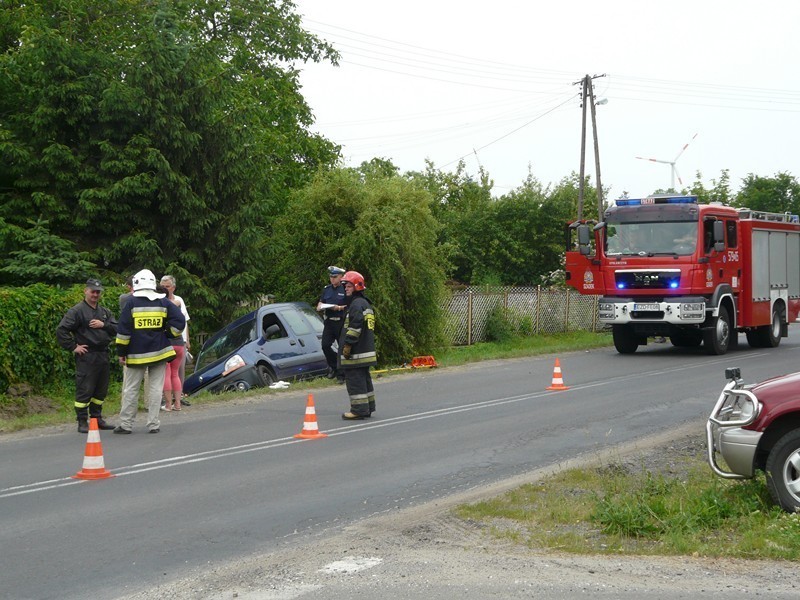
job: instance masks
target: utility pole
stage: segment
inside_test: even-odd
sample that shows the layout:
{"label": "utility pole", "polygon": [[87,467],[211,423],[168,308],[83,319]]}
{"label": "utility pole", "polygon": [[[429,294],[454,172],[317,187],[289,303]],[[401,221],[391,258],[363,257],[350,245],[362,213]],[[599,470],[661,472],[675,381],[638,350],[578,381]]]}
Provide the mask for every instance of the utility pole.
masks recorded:
{"label": "utility pole", "polygon": [[592,80],[606,75],[604,74],[591,76],[587,74],[580,82],[573,82],[582,84],[581,100],[582,114],[581,149],[578,209],[578,219],[582,220],[585,191],[585,161],[586,139],[586,116],[587,100],[591,108],[596,176],[596,185],[598,220],[602,220],[603,208],[603,202],[600,169],[599,148],[595,106],[596,106]]}

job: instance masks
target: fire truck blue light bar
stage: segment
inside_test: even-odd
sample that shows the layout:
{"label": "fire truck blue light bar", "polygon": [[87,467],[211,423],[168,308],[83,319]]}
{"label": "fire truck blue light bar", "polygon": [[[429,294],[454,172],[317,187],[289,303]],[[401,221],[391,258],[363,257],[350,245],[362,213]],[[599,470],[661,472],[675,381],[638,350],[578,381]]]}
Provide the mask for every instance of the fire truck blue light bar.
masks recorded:
{"label": "fire truck blue light bar", "polygon": [[617,206],[634,206],[641,205],[664,204],[697,204],[697,196],[675,196],[673,197],[649,197],[638,199],[618,199],[615,201]]}

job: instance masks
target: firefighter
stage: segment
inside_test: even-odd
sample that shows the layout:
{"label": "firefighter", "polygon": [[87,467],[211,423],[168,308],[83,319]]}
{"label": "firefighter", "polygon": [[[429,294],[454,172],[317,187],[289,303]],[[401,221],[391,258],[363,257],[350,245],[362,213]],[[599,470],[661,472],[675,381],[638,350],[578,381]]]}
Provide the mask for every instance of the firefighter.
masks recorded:
{"label": "firefighter", "polygon": [[185,325],[185,319],[180,309],[172,302],[165,298],[166,293],[158,292],[156,278],[150,270],[145,269],[134,275],[132,296],[126,303],[120,316],[116,340],[120,363],[125,368],[120,415],[120,424],[113,431],[117,434],[131,434],[138,406],[138,391],[146,369],[149,374],[148,389],[145,394],[148,404],[148,417],[147,426],[149,433],[158,433],[160,429],[159,413],[167,362],[174,359],[176,354],[169,339],[180,337]]}
{"label": "firefighter", "polygon": [[377,364],[376,357],[374,329],[375,325],[375,315],[370,301],[364,294],[365,286],[364,277],[356,271],[347,271],[342,278],[348,302],[346,315],[339,341],[339,364],[345,376],[346,387],[350,401],[350,411],[342,415],[343,420],[361,420],[371,416],[375,409],[375,395],[369,368]]}
{"label": "firefighter", "polygon": [[76,364],[76,387],[74,404],[78,426],[78,432],[87,433],[89,429],[88,418],[97,418],[99,429],[105,430],[114,429],[113,425],[108,424],[102,417],[102,408],[108,389],[110,375],[109,352],[109,345],[117,332],[117,321],[109,309],[99,305],[99,299],[104,289],[99,279],[88,279],[84,289],[84,300],[69,309],[60,322],[56,331],[57,341],[62,348],[74,353]]}
{"label": "firefighter", "polygon": [[342,268],[337,266],[328,266],[330,282],[323,290],[316,308],[323,313],[324,325],[321,341],[322,349],[328,365],[327,377],[330,379],[337,378],[340,383],[344,383],[344,375],[337,370],[337,352],[333,350],[332,345],[340,336],[344,319],[344,312],[347,307],[346,295],[341,280],[346,271]]}

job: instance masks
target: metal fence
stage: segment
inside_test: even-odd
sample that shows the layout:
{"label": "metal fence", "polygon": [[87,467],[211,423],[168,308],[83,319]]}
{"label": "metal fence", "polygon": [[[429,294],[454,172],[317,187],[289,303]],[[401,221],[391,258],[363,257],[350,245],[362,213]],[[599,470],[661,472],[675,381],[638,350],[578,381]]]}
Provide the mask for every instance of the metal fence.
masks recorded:
{"label": "metal fence", "polygon": [[[516,333],[529,335],[548,334],[578,330],[599,331],[604,327],[597,320],[597,296],[582,295],[571,289],[556,289],[536,287],[501,287],[471,286],[453,291],[443,307],[446,315],[445,333],[452,346],[469,345],[486,340],[487,323],[496,307],[502,307],[505,318]],[[192,334],[198,349],[208,337],[207,333]],[[251,304],[251,311],[270,302],[271,298],[265,298]]]}
{"label": "metal fence", "polygon": [[536,287],[500,287],[472,286],[454,292],[444,308],[447,314],[446,333],[452,345],[468,345],[485,340],[489,317],[498,307],[502,307],[505,319],[517,333],[530,335],[555,333],[578,330],[599,331],[604,327],[597,320],[597,296],[582,295],[571,289],[556,289]]}

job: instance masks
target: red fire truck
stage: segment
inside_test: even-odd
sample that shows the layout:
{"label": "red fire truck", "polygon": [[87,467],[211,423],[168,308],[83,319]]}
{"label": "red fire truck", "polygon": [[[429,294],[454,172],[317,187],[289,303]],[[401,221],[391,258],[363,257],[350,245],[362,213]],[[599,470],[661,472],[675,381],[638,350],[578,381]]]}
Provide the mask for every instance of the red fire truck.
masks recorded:
{"label": "red fire truck", "polygon": [[788,336],[788,323],[797,319],[800,308],[800,219],[795,215],[738,209],[718,203],[698,204],[696,196],[656,196],[639,199],[620,199],[605,211],[602,222],[579,220],[567,225],[566,283],[584,294],[601,295],[598,305],[598,319],[612,328],[614,344],[619,354],[633,353],[651,337],[668,337],[675,347],[696,347],[702,344],[707,354],[722,355],[738,342],[738,332],[744,332],[751,347],[778,347],[781,337]]}

